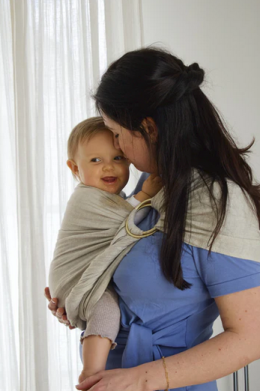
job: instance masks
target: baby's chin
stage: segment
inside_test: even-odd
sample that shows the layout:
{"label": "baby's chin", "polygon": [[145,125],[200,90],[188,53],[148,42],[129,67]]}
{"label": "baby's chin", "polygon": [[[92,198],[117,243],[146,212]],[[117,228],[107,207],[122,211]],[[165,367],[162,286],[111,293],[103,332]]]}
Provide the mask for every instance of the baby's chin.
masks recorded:
{"label": "baby's chin", "polygon": [[122,189],[118,190],[114,191],[116,190],[113,191],[112,189],[101,189],[104,190],[112,194],[120,195],[121,191],[122,191]]}
{"label": "baby's chin", "polygon": [[115,194],[120,195],[121,192],[127,184],[129,182],[127,181],[122,182],[122,180],[119,180],[119,183],[117,183],[117,186],[109,185],[102,186],[102,190],[104,190],[112,194]]}
{"label": "baby's chin", "polygon": [[116,188],[111,187],[107,186],[105,186],[101,188],[100,189],[105,191],[111,194],[121,195],[120,194],[121,192],[124,187]]}

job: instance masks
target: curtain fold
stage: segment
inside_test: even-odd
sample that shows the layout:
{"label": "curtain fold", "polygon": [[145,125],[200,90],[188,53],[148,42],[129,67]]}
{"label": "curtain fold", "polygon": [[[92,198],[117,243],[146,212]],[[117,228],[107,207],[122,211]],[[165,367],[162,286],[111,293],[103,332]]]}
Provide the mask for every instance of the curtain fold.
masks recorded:
{"label": "curtain fold", "polygon": [[[43,293],[57,235],[67,201],[76,185],[66,166],[66,142],[71,129],[80,121],[95,114],[94,105],[89,96],[94,91],[102,74],[110,63],[126,51],[141,47],[142,43],[140,1],[112,0],[20,0],[0,0],[0,164],[0,295],[2,316],[0,320],[0,390],[25,391],[62,391],[74,389],[81,366],[78,352],[79,330],[70,331],[62,325],[49,313]],[[139,174],[135,170],[125,191],[130,192],[138,178]]]}
{"label": "curtain fold", "polygon": [[0,390],[19,390],[18,358],[19,352],[19,342],[17,318],[18,318],[18,294],[17,290],[18,280],[18,259],[17,255],[18,249],[17,217],[16,196],[16,176],[15,153],[15,115],[13,65],[12,40],[12,29],[11,8],[9,2],[2,2],[0,16],[0,150],[0,251],[0,303],[1,308],[0,327]]}

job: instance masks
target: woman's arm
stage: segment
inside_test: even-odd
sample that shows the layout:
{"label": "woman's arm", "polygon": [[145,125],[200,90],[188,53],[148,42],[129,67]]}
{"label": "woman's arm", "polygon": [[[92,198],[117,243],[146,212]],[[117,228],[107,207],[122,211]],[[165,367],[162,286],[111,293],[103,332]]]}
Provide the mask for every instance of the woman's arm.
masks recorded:
{"label": "woman's arm", "polygon": [[[220,314],[224,330],[224,332],[211,339],[177,355],[171,356],[165,359],[166,364],[169,376],[169,388],[175,388],[205,383],[223,377],[260,358],[260,287],[250,289],[215,298]],[[150,390],[166,389],[166,384],[165,373],[162,361],[161,360],[137,366],[143,379],[148,380]]]}
{"label": "woman's arm", "polygon": [[[260,287],[257,287],[219,297],[215,299],[219,310],[223,325],[225,331],[217,336],[186,351],[166,358],[165,360],[169,377],[169,389],[205,383],[225,376],[235,371],[251,362],[260,358]],[[100,372],[99,374],[90,377],[78,386],[76,389],[96,391],[100,389],[106,389],[106,391],[152,391],[166,388],[166,379],[162,359],[152,362],[128,369],[120,369]]]}

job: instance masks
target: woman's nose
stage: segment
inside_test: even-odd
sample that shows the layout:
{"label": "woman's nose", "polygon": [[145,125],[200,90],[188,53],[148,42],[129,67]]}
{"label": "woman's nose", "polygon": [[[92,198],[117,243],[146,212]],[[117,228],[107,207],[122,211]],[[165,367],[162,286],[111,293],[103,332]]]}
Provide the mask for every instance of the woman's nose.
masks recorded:
{"label": "woman's nose", "polygon": [[119,150],[120,148],[120,147],[119,143],[118,138],[114,137],[114,147]]}

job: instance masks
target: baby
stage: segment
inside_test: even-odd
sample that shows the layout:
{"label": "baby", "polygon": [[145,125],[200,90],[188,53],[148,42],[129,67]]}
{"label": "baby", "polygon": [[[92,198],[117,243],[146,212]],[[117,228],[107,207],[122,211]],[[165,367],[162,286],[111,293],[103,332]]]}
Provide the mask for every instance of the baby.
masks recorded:
{"label": "baby", "polygon": [[[93,117],[78,124],[71,132],[68,142],[68,159],[67,164],[73,174],[80,182],[69,200],[57,241],[53,260],[51,264],[49,276],[49,284],[52,297],[58,297],[60,307],[65,306],[68,318],[73,325],[82,329],[86,328],[81,340],[83,344],[83,369],[78,382],[83,381],[86,377],[105,369],[107,359],[110,349],[114,349],[116,345],[115,340],[120,327],[120,312],[118,304],[118,297],[110,285],[90,312],[86,313],[84,300],[82,306],[78,306],[79,322],[73,324],[67,305],[69,298],[76,289],[83,273],[88,273],[89,262],[95,259],[95,256],[108,247],[120,224],[139,203],[155,196],[162,186],[160,177],[152,175],[143,183],[142,190],[130,198],[126,198],[122,190],[127,184],[129,177],[129,162],[121,151],[114,147],[112,132],[106,128],[101,117]],[[89,206],[90,201],[95,204],[95,197],[101,197],[103,208],[102,213]],[[105,216],[107,205],[112,205],[113,216]],[[141,212],[138,216],[139,221],[135,220],[136,225],[143,217]],[[100,226],[100,217],[104,225]]]}

